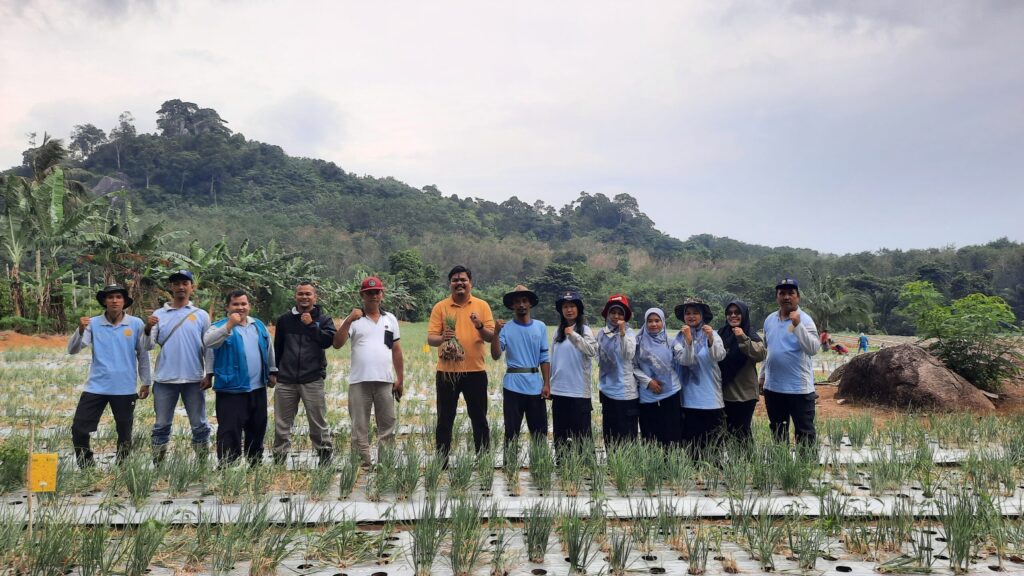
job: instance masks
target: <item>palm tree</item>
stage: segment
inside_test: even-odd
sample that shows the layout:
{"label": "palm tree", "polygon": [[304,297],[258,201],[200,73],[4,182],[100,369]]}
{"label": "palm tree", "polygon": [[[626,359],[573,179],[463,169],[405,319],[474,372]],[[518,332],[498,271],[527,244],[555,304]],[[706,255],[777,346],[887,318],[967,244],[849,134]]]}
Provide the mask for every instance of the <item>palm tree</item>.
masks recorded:
{"label": "palm tree", "polygon": [[803,292],[802,305],[810,310],[819,330],[831,330],[833,324],[845,328],[857,325],[870,326],[873,301],[867,294],[854,290],[843,290],[842,281],[826,273],[823,277],[815,278],[812,272],[808,269],[808,275],[812,280],[810,289]]}

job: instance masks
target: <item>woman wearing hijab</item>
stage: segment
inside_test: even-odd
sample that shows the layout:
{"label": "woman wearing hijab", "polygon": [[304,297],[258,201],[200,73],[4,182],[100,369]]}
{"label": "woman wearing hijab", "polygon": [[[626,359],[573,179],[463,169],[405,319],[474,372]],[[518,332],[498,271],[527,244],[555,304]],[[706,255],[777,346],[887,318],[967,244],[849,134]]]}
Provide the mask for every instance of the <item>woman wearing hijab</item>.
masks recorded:
{"label": "woman wearing hijab", "polygon": [[721,374],[727,433],[746,444],[752,440],[751,421],[758,399],[758,376],[756,364],[763,361],[768,353],[765,344],[755,330],[751,330],[748,305],[739,300],[734,300],[727,305],[725,313],[726,323],[718,332],[726,351],[726,357],[718,363]]}
{"label": "woman wearing hijab", "polygon": [[674,353],[666,331],[665,313],[659,308],[650,308],[645,313],[645,324],[637,339],[637,348],[634,360],[634,373],[639,389],[640,415],[639,420],[641,437],[645,440],[656,441],[665,448],[679,443],[681,436],[681,402],[679,397],[681,388],[679,376],[673,365]]}
{"label": "woman wearing hijab", "polygon": [[602,404],[602,430],[606,448],[615,443],[637,439],[638,431],[639,404],[638,393],[633,367],[633,360],[636,350],[636,335],[628,325],[632,315],[628,298],[624,295],[616,294],[609,298],[601,312],[607,324],[597,335],[598,348],[600,400]]}
{"label": "woman wearing hijab", "polygon": [[555,307],[560,316],[560,322],[554,336],[550,350],[553,434],[556,451],[570,441],[578,442],[591,437],[591,386],[592,360],[597,354],[597,342],[589,326],[585,324],[583,303],[579,293],[570,290],[560,294],[555,303]]}
{"label": "woman wearing hijab", "polygon": [[699,298],[688,298],[684,303],[675,307],[675,315],[685,323],[674,341],[675,362],[687,369],[681,371],[682,391],[682,439],[689,447],[695,459],[703,457],[712,442],[716,442],[721,434],[724,406],[721,383],[721,375],[718,362],[725,358],[726,352],[720,337],[709,324],[713,317],[709,305]]}

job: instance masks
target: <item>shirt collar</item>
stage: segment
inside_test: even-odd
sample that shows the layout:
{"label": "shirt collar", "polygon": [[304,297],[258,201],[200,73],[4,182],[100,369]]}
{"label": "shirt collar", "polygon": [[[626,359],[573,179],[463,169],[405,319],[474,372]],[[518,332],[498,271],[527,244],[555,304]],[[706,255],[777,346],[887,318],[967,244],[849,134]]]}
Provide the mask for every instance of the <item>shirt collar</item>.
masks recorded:
{"label": "shirt collar", "polygon": [[192,301],[190,299],[183,307],[179,308],[174,308],[171,304],[171,302],[166,302],[163,307],[163,309],[167,310],[190,309],[194,309],[195,307]]}
{"label": "shirt collar", "polygon": [[108,319],[105,314],[100,314],[99,317],[102,324],[108,326],[119,326],[125,324],[130,316],[126,312],[122,317],[120,321],[117,325],[111,323]]}

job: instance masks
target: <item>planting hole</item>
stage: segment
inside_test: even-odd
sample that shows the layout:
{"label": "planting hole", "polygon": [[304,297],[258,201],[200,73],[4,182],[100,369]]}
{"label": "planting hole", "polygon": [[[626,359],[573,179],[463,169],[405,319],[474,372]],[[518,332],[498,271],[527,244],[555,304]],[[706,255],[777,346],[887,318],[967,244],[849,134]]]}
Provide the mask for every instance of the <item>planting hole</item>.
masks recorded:
{"label": "planting hole", "polygon": [[310,569],[314,567],[314,566],[315,565],[311,564],[306,563],[308,564],[301,564],[296,567],[297,569],[302,570]]}
{"label": "planting hole", "polygon": [[901,493],[900,493],[896,495],[898,496],[897,497],[901,499],[908,499],[912,497],[909,494]]}
{"label": "planting hole", "polygon": [[825,555],[821,557],[824,560],[832,562],[838,560],[838,558],[830,555]]}
{"label": "planting hole", "polygon": [[199,500],[194,500],[193,499],[192,504],[197,505],[201,504],[205,501],[201,499],[197,499]]}
{"label": "planting hole", "polygon": [[934,556],[935,559],[942,560],[949,560],[949,557],[945,555],[938,554]]}
{"label": "planting hole", "polygon": [[532,574],[536,576],[543,576],[547,574],[546,570],[539,568],[537,568],[532,570],[531,574]]}
{"label": "planting hole", "polygon": [[279,499],[280,504],[281,503],[286,503],[290,501],[290,498],[288,497],[283,497]]}
{"label": "planting hole", "polygon": [[844,573],[848,573],[853,571],[852,567],[843,565],[839,565],[837,566],[836,567],[836,571]]}
{"label": "planting hole", "polygon": [[493,539],[489,541],[490,546],[491,545],[496,545],[498,544],[498,540],[497,539]]}
{"label": "planting hole", "polygon": [[386,538],[386,540],[391,541],[396,541],[400,540],[400,537],[392,535]]}
{"label": "planting hole", "polygon": [[992,571],[1000,572],[1005,570],[1005,568],[997,565],[991,565],[987,567]]}
{"label": "planting hole", "polygon": [[[726,557],[718,555],[720,556],[714,556],[713,559],[717,561],[724,561]],[[680,557],[680,559],[685,559],[681,557]]]}
{"label": "planting hole", "polygon": [[944,537],[936,537],[935,540],[941,542],[947,542],[947,539]]}
{"label": "planting hole", "polygon": [[383,571],[379,571],[371,574],[371,576],[388,576],[388,573]]}
{"label": "planting hole", "polygon": [[666,574],[666,569],[662,567],[653,567],[649,570],[651,574]]}
{"label": "planting hole", "polygon": [[649,562],[651,561],[655,561],[657,560],[657,556],[653,555],[645,555],[641,557],[643,558],[642,559]]}
{"label": "planting hole", "polygon": [[161,505],[168,505],[173,504],[173,500],[163,500],[162,502],[161,500]]}

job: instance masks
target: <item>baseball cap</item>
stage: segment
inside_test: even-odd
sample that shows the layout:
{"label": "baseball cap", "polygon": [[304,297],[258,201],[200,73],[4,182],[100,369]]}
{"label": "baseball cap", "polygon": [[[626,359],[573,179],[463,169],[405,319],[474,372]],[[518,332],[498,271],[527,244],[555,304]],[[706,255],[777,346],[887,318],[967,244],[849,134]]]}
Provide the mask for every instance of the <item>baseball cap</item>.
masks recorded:
{"label": "baseball cap", "polygon": [[371,290],[384,290],[384,286],[382,282],[379,278],[374,276],[371,276],[364,279],[361,284],[360,288],[360,292],[363,292]]}

